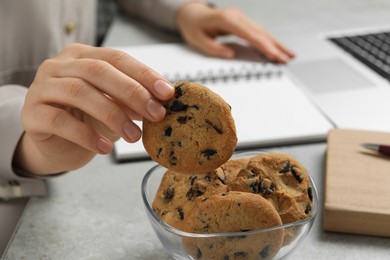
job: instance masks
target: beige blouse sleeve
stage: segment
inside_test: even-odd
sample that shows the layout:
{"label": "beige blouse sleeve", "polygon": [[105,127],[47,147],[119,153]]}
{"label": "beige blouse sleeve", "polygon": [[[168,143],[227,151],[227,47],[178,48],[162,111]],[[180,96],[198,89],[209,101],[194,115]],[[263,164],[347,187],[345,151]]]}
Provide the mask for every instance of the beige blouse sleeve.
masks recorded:
{"label": "beige blouse sleeve", "polygon": [[0,87],[0,168],[0,199],[8,199],[41,195],[46,195],[46,187],[44,181],[31,178],[22,177],[16,174],[12,166],[13,154],[21,136],[24,132],[20,122],[20,115],[27,89],[24,87],[16,85],[5,85]]}
{"label": "beige blouse sleeve", "polygon": [[146,20],[160,27],[174,31],[177,30],[176,19],[176,12],[185,4],[192,2],[207,2],[200,0],[137,0],[116,0],[116,1],[123,11],[129,15],[141,17]]}

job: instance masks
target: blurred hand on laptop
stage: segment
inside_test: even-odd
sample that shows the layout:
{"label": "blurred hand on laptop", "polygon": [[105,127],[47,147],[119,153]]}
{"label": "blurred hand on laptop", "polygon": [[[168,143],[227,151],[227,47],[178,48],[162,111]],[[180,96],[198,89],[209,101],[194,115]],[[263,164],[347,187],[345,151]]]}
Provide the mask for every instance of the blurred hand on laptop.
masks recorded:
{"label": "blurred hand on laptop", "polygon": [[263,53],[266,57],[272,61],[279,63],[286,63],[296,55],[281,43],[269,34],[266,30],[243,14],[239,9],[231,7],[229,8],[216,8],[197,2],[185,4],[178,12],[176,19],[179,30],[186,41],[195,48],[211,56],[226,58],[232,58],[236,55],[233,50],[227,46],[217,41],[217,36],[232,35],[238,36],[243,39]]}

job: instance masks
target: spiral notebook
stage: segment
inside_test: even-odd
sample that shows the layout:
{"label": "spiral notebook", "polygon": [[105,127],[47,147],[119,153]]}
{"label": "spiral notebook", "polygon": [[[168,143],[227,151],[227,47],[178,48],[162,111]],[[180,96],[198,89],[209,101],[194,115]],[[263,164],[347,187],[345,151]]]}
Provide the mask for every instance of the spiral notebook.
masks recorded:
{"label": "spiral notebook", "polygon": [[[238,142],[237,149],[301,143],[319,141],[325,141],[327,133],[333,126],[301,90],[297,88],[285,73],[283,66],[269,63],[255,50],[244,45],[238,44],[230,45],[236,50],[237,56],[233,61],[205,56],[185,45],[179,44],[158,44],[156,45],[136,46],[119,48],[154,69],[172,82],[182,80],[193,81],[201,83],[220,95],[230,104],[237,128]],[[145,151],[141,140],[134,144],[130,144],[121,139],[114,145],[114,156],[117,161],[123,161],[148,157]]]}

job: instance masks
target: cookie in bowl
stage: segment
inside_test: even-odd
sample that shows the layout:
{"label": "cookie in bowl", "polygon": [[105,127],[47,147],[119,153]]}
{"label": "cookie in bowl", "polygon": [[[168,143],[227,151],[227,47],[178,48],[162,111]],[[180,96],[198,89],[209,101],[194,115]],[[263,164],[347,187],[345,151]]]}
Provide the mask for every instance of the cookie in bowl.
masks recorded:
{"label": "cookie in bowl", "polygon": [[[214,171],[200,174],[192,174],[172,172],[164,167],[156,165],[146,173],[142,183],[142,195],[148,217],[152,226],[163,246],[174,259],[283,259],[301,243],[310,231],[315,219],[318,209],[318,197],[314,182],[309,174],[310,189],[305,192],[298,192],[304,189],[297,189],[301,184],[295,175],[303,176],[294,168],[298,165],[287,156],[273,156],[259,158],[265,152],[259,151],[234,153],[230,160]],[[279,174],[286,174],[282,179],[284,184],[277,185],[267,181],[262,184],[255,177],[259,178],[267,169]],[[278,198],[277,186],[282,189],[286,183],[292,186],[290,199],[284,200],[284,195]],[[300,211],[307,208],[306,202],[310,200],[311,210],[307,213]],[[285,224],[282,220],[289,221],[293,218],[299,219],[301,215],[306,218]],[[241,187],[242,191],[232,191],[232,184],[237,181],[235,188]],[[301,195],[302,204],[297,206],[297,201]],[[297,211],[297,215],[289,214]],[[271,165],[260,166],[264,163]],[[167,178],[165,174],[170,171]],[[291,207],[289,203],[296,205]],[[256,170],[254,174],[251,169]]]}
{"label": "cookie in bowl", "polygon": [[154,210],[163,221],[174,227],[182,226],[185,222],[186,223],[188,211],[195,206],[195,202],[198,197],[207,198],[215,194],[227,192],[228,187],[224,183],[224,172],[220,169],[217,170],[200,174],[189,174],[177,172],[169,170],[165,172],[158,189],[152,205]]}
{"label": "cookie in bowl", "polygon": [[[273,206],[265,199],[259,195],[251,193],[234,191],[214,195],[208,198],[197,198],[197,204],[188,214],[186,224],[180,227],[180,229],[190,233],[205,234],[235,233],[236,235],[225,237],[211,237],[202,239],[184,238],[183,242],[189,253],[196,259],[272,259],[278,252],[282,245],[284,237],[284,233],[282,229],[277,229],[265,231],[269,228],[281,226],[282,222],[279,215]],[[257,231],[264,230],[265,232],[251,234],[250,231]]]}
{"label": "cookie in bowl", "polygon": [[[289,155],[278,153],[264,153],[251,158],[245,168],[242,168],[239,172],[235,171],[236,175],[235,179],[230,186],[232,190],[248,192],[259,194],[268,200],[275,208],[281,217],[283,224],[291,223],[305,219],[312,213],[313,203],[313,190],[307,170],[296,160]],[[286,229],[285,244],[288,244],[294,237],[294,230],[290,229]],[[234,179],[234,176],[230,176],[229,179]]]}

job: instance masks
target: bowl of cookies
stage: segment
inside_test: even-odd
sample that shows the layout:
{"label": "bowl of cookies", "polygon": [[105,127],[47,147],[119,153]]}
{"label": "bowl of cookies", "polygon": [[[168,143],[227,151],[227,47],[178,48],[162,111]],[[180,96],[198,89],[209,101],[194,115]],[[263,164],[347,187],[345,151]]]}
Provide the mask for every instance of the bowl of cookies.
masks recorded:
{"label": "bowl of cookies", "polygon": [[314,182],[306,170],[297,160],[286,154],[255,151],[240,153],[234,153],[238,139],[230,106],[219,96],[206,87],[192,82],[178,82],[175,86],[175,94],[173,98],[165,102],[166,114],[164,120],[156,122],[143,121],[143,144],[149,155],[157,164],[145,174],[142,184],[142,195],[148,218],[154,230],[167,252],[175,259],[278,259],[289,254],[308,234],[314,222],[318,207],[317,193]]}
{"label": "bowl of cookies", "polygon": [[289,155],[276,153],[267,153],[259,151],[236,153],[225,163],[213,171],[196,174],[181,173],[167,169],[158,164],[147,172],[142,183],[142,195],[148,218],[154,230],[167,252],[175,259],[279,259],[286,256],[303,241],[309,232],[315,220],[318,208],[318,197],[315,185],[309,174],[302,165]]}

